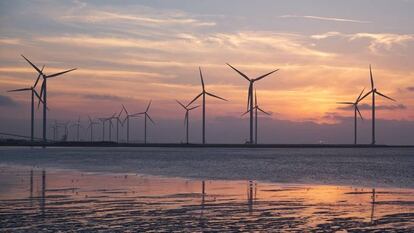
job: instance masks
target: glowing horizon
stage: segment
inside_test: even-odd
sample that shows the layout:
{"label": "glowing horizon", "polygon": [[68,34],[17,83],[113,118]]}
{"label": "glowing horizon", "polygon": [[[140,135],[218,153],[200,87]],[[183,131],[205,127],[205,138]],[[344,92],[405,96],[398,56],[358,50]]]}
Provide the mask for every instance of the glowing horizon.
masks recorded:
{"label": "glowing horizon", "polygon": [[[281,70],[256,83],[259,103],[262,108],[272,113],[272,119],[300,122],[309,122],[335,124],[342,120],[331,116],[353,117],[353,112],[335,102],[340,101],[353,101],[363,88],[370,89],[369,64],[372,64],[376,86],[383,93],[396,99],[395,103],[378,97],[378,119],[400,121],[414,121],[414,86],[412,82],[414,75],[414,33],[410,23],[414,19],[409,10],[414,8],[414,2],[409,0],[389,1],[378,1],[375,8],[369,8],[369,1],[351,1],[344,3],[329,3],[317,0],[314,4],[296,1],[265,1],[256,5],[247,1],[231,2],[212,1],[208,3],[190,4],[185,0],[141,2],[129,1],[123,3],[92,1],[68,1],[58,2],[43,0],[39,1],[17,1],[1,3],[0,70],[1,110],[3,119],[12,114],[26,120],[29,107],[29,95],[22,93],[9,94],[7,90],[27,87],[33,84],[37,74],[19,55],[23,54],[38,66],[46,65],[45,72],[50,73],[76,67],[76,71],[50,81],[48,85],[50,116],[55,119],[70,120],[78,117],[110,115],[120,110],[121,102],[135,111],[141,111],[149,100],[153,100],[152,117],[160,119],[182,120],[183,114],[174,99],[187,103],[197,95],[201,89],[198,67],[203,69],[207,90],[229,100],[225,102],[208,99],[208,118],[227,117],[239,117],[246,109],[248,82],[224,64],[228,62],[253,78],[277,68]],[[363,103],[362,111],[365,119],[370,119],[369,97]],[[360,9],[333,14],[337,8],[353,9],[358,5]],[[381,15],[381,9],[388,9],[390,16]],[[197,109],[192,115],[198,119]]]}

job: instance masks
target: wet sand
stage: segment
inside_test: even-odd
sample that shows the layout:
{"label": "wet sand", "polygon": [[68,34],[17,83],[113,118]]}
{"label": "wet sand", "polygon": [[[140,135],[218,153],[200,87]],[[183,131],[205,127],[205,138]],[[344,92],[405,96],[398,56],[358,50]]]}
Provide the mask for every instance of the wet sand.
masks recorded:
{"label": "wet sand", "polygon": [[376,188],[374,196],[372,187],[359,187],[303,184],[282,184],[251,181],[201,180],[153,176],[137,174],[105,173],[89,173],[73,170],[48,169],[2,165],[0,169],[0,232],[29,232],[80,231],[89,232],[102,231],[113,232],[120,231],[191,232],[214,231],[218,232],[229,231],[261,231],[328,232],[344,230],[351,231],[387,231],[414,232],[414,189],[388,188]]}

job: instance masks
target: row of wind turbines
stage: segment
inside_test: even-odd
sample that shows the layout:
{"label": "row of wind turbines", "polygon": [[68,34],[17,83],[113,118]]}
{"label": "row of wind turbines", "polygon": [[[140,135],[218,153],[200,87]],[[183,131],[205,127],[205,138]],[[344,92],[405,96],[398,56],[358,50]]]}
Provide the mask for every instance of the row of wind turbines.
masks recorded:
{"label": "row of wind turbines", "polygon": [[[31,140],[34,141],[34,108],[35,96],[38,100],[38,107],[43,104],[43,142],[47,142],[47,90],[46,85],[48,79],[59,76],[77,69],[75,68],[48,75],[43,72],[45,65],[40,69],[24,56],[20,55],[39,73],[33,86],[26,88],[11,90],[8,92],[14,92],[31,91]],[[119,126],[123,127],[126,122],[127,133],[126,142],[130,143],[130,119],[144,115],[144,143],[147,143],[147,120],[154,124],[155,123],[148,113],[152,102],[150,100],[145,111],[137,113],[130,113],[123,104],[120,113],[115,113],[109,117],[102,117],[94,119],[88,116],[89,123],[87,129],[90,130],[90,140],[94,142],[93,133],[94,125],[102,124],[102,140],[105,140],[105,125],[109,122],[109,139],[112,140],[112,135],[113,119],[116,123],[116,141],[119,142]],[[243,116],[249,113],[249,140],[245,143],[252,144],[257,144],[258,126],[258,111],[270,116],[270,114],[259,107],[257,99],[256,90],[253,84],[278,71],[280,69],[276,69],[270,72],[257,77],[258,78],[251,78],[230,64],[225,63],[232,69],[249,82],[247,100],[247,110],[241,115]],[[192,106],[201,96],[202,100],[202,143],[206,145],[206,98],[207,96],[224,101],[229,101],[221,97],[210,92],[206,91],[203,74],[200,67],[199,72],[202,90],[199,94],[186,105],[176,99],[176,101],[185,111],[184,119],[186,143],[189,143],[189,112],[201,106]],[[364,89],[359,95],[355,102],[337,102],[340,104],[352,105],[354,108],[354,144],[357,144],[357,118],[358,114],[363,119],[360,111],[357,105],[367,96],[372,95],[372,144],[376,144],[375,135],[375,96],[377,95],[395,101],[395,100],[379,92],[375,87],[371,68],[371,64],[369,67],[370,71],[371,90],[364,94]],[[70,126],[77,126],[77,139],[79,139],[80,118],[76,123]],[[40,90],[40,94],[35,90],[41,77],[43,79]],[[59,126],[56,122],[52,127],[54,131],[54,140],[56,140],[56,131]],[[67,136],[69,122],[64,127]],[[121,121],[121,116],[124,112],[125,118]]]}

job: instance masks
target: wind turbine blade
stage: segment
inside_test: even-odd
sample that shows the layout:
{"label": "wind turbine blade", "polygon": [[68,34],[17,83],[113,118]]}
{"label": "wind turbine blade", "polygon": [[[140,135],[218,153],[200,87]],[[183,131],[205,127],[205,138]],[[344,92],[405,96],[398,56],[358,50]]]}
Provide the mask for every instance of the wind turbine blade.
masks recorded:
{"label": "wind turbine blade", "polygon": [[363,99],[367,97],[367,96],[373,92],[372,90],[362,96],[359,100],[358,102],[362,101]]}
{"label": "wind turbine blade", "polygon": [[362,95],[365,89],[365,87],[361,92],[359,96],[358,97],[355,102],[358,103],[359,102]]}
{"label": "wind turbine blade", "polygon": [[147,112],[139,112],[141,113],[137,113],[130,115],[132,117],[136,117],[144,114]]}
{"label": "wind turbine blade", "polygon": [[34,88],[33,90],[34,94],[36,95],[40,102],[42,102],[44,105],[44,102],[41,97]]}
{"label": "wind turbine blade", "polygon": [[352,105],[355,103],[351,102],[335,102],[338,104],[347,104]]}
{"label": "wind turbine blade", "polygon": [[371,64],[369,66],[370,72],[370,76],[371,86],[371,90],[375,89],[374,88],[374,82],[372,73]]}
{"label": "wind turbine blade", "polygon": [[176,100],[177,103],[185,109],[187,109],[180,101]]}
{"label": "wind turbine blade", "polygon": [[151,105],[152,101],[151,99],[147,107],[145,112],[149,112],[148,111]]}
{"label": "wind turbine blade", "polygon": [[184,124],[185,126],[188,118],[188,112],[187,110],[185,116],[184,120]]}
{"label": "wind turbine blade", "polygon": [[117,118],[119,119],[120,116],[124,110],[122,107],[119,113],[118,112]]}
{"label": "wind turbine blade", "polygon": [[146,114],[146,115],[151,122],[155,125],[155,123],[149,115],[150,114]]}
{"label": "wind turbine blade", "polygon": [[212,97],[220,99],[225,101],[229,101],[225,99],[216,95],[212,94],[208,92],[206,92],[206,94]]}
{"label": "wind turbine blade", "polygon": [[247,110],[249,110],[250,106],[250,98],[252,94],[251,91],[252,93],[252,87],[253,83],[251,82],[250,81],[248,92],[248,97],[247,106]]}
{"label": "wind turbine blade", "polygon": [[45,76],[48,78],[50,78],[55,77],[75,70],[78,68],[74,68],[72,69],[61,72],[50,75]]}
{"label": "wind turbine blade", "polygon": [[8,92],[13,92],[28,91],[33,89],[30,88],[24,88],[20,89],[16,89],[7,91]]}
{"label": "wind turbine blade", "polygon": [[383,97],[393,101],[397,101],[396,100],[381,93],[377,91],[375,93]]}
{"label": "wind turbine blade", "polygon": [[355,107],[361,119],[364,120],[360,111],[357,105],[355,105]]}
{"label": "wind turbine blade", "polygon": [[122,105],[122,106],[127,115],[129,115],[128,111],[127,110],[123,104]]}
{"label": "wind turbine blade", "polygon": [[29,60],[23,55],[21,54],[22,57],[35,69],[38,73],[43,75],[42,71]]}
{"label": "wind turbine blade", "polygon": [[252,80],[254,81],[258,81],[273,73],[278,71],[280,69],[275,69],[277,70],[274,70],[257,78],[255,79]]}
{"label": "wind turbine blade", "polygon": [[[33,86],[34,89],[36,87],[41,76],[40,72]],[[42,73],[45,66],[43,65],[42,69],[41,70]]]}
{"label": "wind turbine blade", "polygon": [[271,114],[263,110],[259,107],[257,107],[258,110],[265,114],[270,116]]}
{"label": "wind turbine blade", "polygon": [[190,111],[199,107],[199,105],[196,106],[188,109]]}
{"label": "wind turbine blade", "polygon": [[249,77],[234,67],[232,66],[228,63],[226,63],[226,64],[238,73],[248,81],[251,81]]}
{"label": "wind turbine blade", "polygon": [[255,88],[255,104],[254,102],[255,106],[258,106],[257,99],[257,93]]}
{"label": "wind turbine blade", "polygon": [[240,115],[243,116],[250,112],[250,110],[248,110],[242,114]]}
{"label": "wind turbine blade", "polygon": [[43,80],[41,87],[40,97],[41,96],[43,96],[44,89],[45,87],[44,88],[45,84],[45,80]]}
{"label": "wind turbine blade", "polygon": [[201,68],[202,67],[199,67],[199,71],[202,85],[202,90],[205,91],[205,86],[202,73]]}
{"label": "wind turbine blade", "polygon": [[[42,97],[43,95],[45,84],[45,78],[42,83],[41,88],[40,96]],[[39,109],[40,106],[40,100],[39,98],[38,107]]]}
{"label": "wind turbine blade", "polygon": [[187,106],[191,105],[191,104],[199,98],[203,93],[201,93],[195,97]]}

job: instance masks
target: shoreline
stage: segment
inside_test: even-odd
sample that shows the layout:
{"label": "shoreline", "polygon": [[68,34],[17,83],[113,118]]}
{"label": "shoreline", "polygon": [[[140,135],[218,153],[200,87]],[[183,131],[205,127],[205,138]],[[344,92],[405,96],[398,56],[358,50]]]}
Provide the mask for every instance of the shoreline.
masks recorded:
{"label": "shoreline", "polygon": [[199,182],[204,181],[224,183],[247,183],[248,181],[252,181],[263,184],[267,186],[275,186],[287,188],[298,187],[302,188],[315,187],[331,187],[359,189],[369,189],[376,188],[374,189],[393,190],[414,191],[414,186],[410,187],[400,186],[391,186],[376,184],[377,185],[340,183],[328,182],[324,183],[312,182],[291,182],[275,181],[263,179],[223,178],[207,177],[179,176],[162,174],[142,173],[130,171],[130,170],[125,171],[93,170],[87,170],[79,168],[60,167],[52,166],[36,166],[10,163],[6,164],[0,162],[0,175],[2,170],[13,169],[16,171],[27,171],[31,170],[39,172],[45,170],[54,173],[67,173],[73,174],[77,173],[87,175],[103,177],[112,177],[135,176],[141,178],[164,180],[171,180],[185,182],[185,181],[192,182]]}
{"label": "shoreline", "polygon": [[143,147],[178,148],[414,148],[414,145],[393,145],[379,144],[375,145],[369,144],[299,144],[238,144],[234,143],[226,144],[221,144],[217,143],[207,144],[192,143],[188,144],[178,143],[127,143],[105,142],[45,142],[47,143],[39,142],[34,142],[15,140],[8,141],[0,141],[0,147]]}

